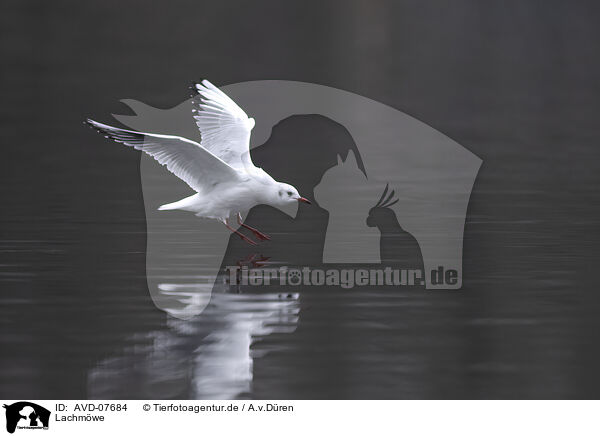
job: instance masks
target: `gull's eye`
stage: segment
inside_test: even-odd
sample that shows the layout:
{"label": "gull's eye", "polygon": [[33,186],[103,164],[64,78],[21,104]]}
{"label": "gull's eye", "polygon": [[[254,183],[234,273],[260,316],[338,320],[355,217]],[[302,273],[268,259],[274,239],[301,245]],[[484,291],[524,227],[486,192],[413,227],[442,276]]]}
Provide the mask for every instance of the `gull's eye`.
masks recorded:
{"label": "gull's eye", "polygon": [[282,193],[284,192],[280,191],[279,190],[279,194],[278,192],[279,196],[282,196]]}
{"label": "gull's eye", "polygon": [[288,196],[291,196],[293,194],[291,193],[293,192],[289,191],[287,192]]}

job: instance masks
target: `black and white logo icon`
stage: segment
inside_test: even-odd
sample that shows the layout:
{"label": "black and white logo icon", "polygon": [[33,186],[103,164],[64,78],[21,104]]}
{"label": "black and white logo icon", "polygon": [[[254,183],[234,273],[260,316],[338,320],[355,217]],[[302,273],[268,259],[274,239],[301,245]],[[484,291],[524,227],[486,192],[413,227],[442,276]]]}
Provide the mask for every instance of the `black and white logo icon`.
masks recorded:
{"label": "black and white logo icon", "polygon": [[8,405],[4,405],[6,416],[6,430],[10,433],[14,433],[16,429],[48,429],[50,415],[50,411],[43,407],[31,402],[22,401]]}

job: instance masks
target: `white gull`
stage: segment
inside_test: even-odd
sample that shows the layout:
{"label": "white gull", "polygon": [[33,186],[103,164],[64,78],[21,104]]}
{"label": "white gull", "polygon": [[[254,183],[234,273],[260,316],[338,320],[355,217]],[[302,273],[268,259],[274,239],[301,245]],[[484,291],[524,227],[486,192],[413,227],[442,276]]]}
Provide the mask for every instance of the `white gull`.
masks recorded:
{"label": "white gull", "polygon": [[183,137],[122,129],[87,119],[87,123],[106,137],[147,153],[195,190],[195,194],[175,202],[160,206],[158,210],[182,210],[192,212],[199,217],[219,220],[229,229],[251,245],[257,243],[232,227],[228,221],[230,215],[237,214],[238,224],[252,231],[257,238],[264,240],[271,239],[258,230],[243,223],[240,212],[260,204],[283,206],[295,202],[311,203],[299,194],[296,188],[289,184],[276,181],[266,172],[253,164],[249,150],[250,135],[255,122],[231,99],[206,79],[192,87],[200,98],[194,99],[193,115],[201,135],[200,143]]}

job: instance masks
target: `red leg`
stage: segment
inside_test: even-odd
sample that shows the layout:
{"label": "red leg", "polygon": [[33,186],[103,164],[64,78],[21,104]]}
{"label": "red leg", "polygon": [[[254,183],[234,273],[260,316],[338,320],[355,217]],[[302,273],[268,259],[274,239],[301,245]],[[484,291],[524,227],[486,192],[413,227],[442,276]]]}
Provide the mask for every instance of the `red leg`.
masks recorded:
{"label": "red leg", "polygon": [[239,260],[236,262],[237,266],[241,267],[244,265],[246,265],[254,260],[258,254],[256,253],[252,254],[247,255],[244,259]]}
{"label": "red leg", "polygon": [[265,257],[261,255],[261,256],[259,259],[255,260],[252,261],[252,266],[260,268],[266,266],[270,257]]}
{"label": "red leg", "polygon": [[242,226],[253,232],[255,236],[261,240],[270,240],[271,238],[267,235],[261,232],[257,229],[247,225],[244,222],[243,224],[241,216],[238,212],[238,223]]}
{"label": "red leg", "polygon": [[257,243],[236,230],[230,226],[228,225],[226,220],[222,220],[223,224],[233,233],[237,235],[243,240],[248,243],[252,245],[257,245]]}

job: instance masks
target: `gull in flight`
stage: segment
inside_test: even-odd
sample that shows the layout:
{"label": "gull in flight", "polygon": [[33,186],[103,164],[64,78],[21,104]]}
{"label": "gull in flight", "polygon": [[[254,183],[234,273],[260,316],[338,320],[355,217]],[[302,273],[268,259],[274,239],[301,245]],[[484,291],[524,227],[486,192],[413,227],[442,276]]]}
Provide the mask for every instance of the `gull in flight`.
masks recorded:
{"label": "gull in flight", "polygon": [[281,206],[296,202],[311,203],[305,198],[292,185],[276,181],[268,173],[254,165],[251,159],[249,145],[251,131],[256,123],[233,100],[206,79],[193,85],[193,90],[200,98],[194,98],[193,116],[202,136],[200,143],[183,137],[122,129],[87,119],[87,123],[106,137],[147,153],[193,189],[197,193],[178,201],[160,206],[158,210],[182,210],[192,212],[197,216],[219,220],[231,231],[250,244],[257,245],[254,241],[231,226],[227,221],[232,214],[237,214],[238,224],[248,229],[260,240],[269,240],[268,236],[258,230],[243,223],[240,212],[261,204]]}

